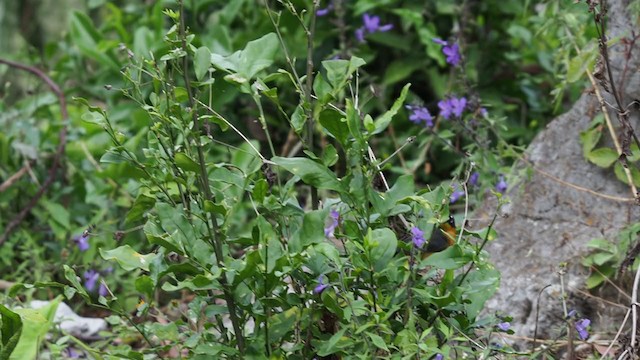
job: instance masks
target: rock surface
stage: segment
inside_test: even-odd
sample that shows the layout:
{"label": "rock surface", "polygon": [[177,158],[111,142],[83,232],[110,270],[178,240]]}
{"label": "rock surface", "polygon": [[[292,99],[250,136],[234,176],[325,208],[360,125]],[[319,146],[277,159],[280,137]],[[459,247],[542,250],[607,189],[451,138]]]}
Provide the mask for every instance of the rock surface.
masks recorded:
{"label": "rock surface", "polygon": [[[78,315],[64,302],[60,302],[55,312],[54,322],[59,324],[60,328],[67,333],[81,339],[96,339],[100,331],[107,329],[107,323],[104,319],[98,318],[94,318],[82,317]],[[51,303],[48,301],[32,300],[30,304],[32,308],[37,309],[41,308]]]}
{"label": "rock surface", "polygon": [[[519,336],[533,337],[537,324],[537,337],[548,339],[557,338],[563,325],[562,287],[559,274],[560,264],[566,263],[566,273],[563,279],[569,307],[590,318],[594,331],[616,331],[626,311],[596,298],[584,290],[584,282],[590,271],[581,265],[581,260],[590,250],[586,245],[591,239],[603,238],[616,243],[618,232],[627,225],[640,220],[640,208],[631,201],[610,200],[584,190],[630,199],[632,195],[629,187],[615,178],[612,169],[603,169],[585,161],[578,136],[601,110],[594,92],[587,90],[568,112],[555,119],[534,140],[525,153],[530,164],[520,163],[519,170],[531,165],[536,169],[528,179],[523,178],[510,185],[509,195],[512,202],[503,208],[504,217],[498,217],[495,227],[500,237],[487,247],[496,268],[503,274],[499,292],[487,303],[487,312],[513,315],[513,328]],[[609,38],[630,35],[636,21],[626,13],[628,1],[610,0]],[[624,84],[625,104],[640,98],[640,49],[636,46],[629,61]],[[609,50],[615,78],[619,80],[625,66],[625,48],[621,42]],[[617,291],[605,290],[596,295],[627,307],[630,301]],[[495,204],[488,201],[476,214],[481,220],[477,225],[488,223],[495,211]],[[631,116],[632,124],[638,133],[637,111]],[[614,111],[610,111],[613,124],[617,129],[619,124]],[[632,281],[622,285],[630,295]],[[612,97],[601,89],[608,102],[615,103]],[[605,128],[603,138],[610,138]]]}

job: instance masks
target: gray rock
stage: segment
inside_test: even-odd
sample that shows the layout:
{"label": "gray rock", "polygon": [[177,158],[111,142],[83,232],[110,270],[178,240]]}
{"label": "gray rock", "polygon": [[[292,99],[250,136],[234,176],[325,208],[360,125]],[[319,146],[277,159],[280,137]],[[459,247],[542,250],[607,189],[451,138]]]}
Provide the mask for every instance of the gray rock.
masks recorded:
{"label": "gray rock", "polygon": [[[617,233],[628,224],[639,220],[640,209],[631,202],[615,201],[601,197],[580,188],[618,197],[632,198],[630,188],[616,179],[612,169],[602,169],[586,161],[583,156],[578,136],[601,110],[593,91],[586,91],[568,112],[555,119],[533,141],[526,152],[526,157],[533,166],[541,171],[533,171],[531,177],[524,176],[524,169],[531,164],[520,163],[520,178],[510,185],[509,195],[512,203],[503,209],[505,214],[497,220],[495,227],[500,237],[487,247],[495,265],[502,275],[501,287],[497,293],[487,304],[486,311],[509,314],[514,317],[513,328],[519,336],[533,337],[536,326],[538,338],[548,339],[557,337],[565,323],[562,301],[562,288],[559,274],[560,264],[566,263],[564,285],[569,309],[574,309],[592,320],[592,326],[595,331],[616,331],[626,311],[589,295],[584,289],[584,282],[590,271],[581,265],[581,259],[591,251],[585,246],[591,239],[602,238],[617,242]],[[608,2],[610,7],[608,38],[630,35],[630,31],[635,29],[635,19],[627,13],[627,1],[613,0]],[[625,104],[640,98],[640,50],[636,47],[632,54],[624,82]],[[619,43],[609,50],[615,79],[619,79],[625,67],[625,48]],[[595,295],[612,302],[628,306],[630,302],[617,291],[605,288]],[[495,201],[488,200],[476,215],[482,220],[473,227],[486,225],[495,211]],[[614,112],[609,111],[616,129],[619,124]],[[601,89],[610,103],[615,103],[612,96]],[[622,286],[630,295],[632,282]],[[630,119],[637,132],[637,116]],[[606,129],[603,138],[610,137]]]}
{"label": "gray rock", "polygon": [[[54,322],[59,324],[60,328],[64,331],[80,339],[94,339],[98,336],[98,332],[107,329],[107,323],[104,319],[98,318],[94,318],[82,317],[78,315],[64,302],[60,302],[57,308],[54,318]],[[47,301],[34,300],[29,304],[32,308],[37,309],[47,305],[51,302]]]}

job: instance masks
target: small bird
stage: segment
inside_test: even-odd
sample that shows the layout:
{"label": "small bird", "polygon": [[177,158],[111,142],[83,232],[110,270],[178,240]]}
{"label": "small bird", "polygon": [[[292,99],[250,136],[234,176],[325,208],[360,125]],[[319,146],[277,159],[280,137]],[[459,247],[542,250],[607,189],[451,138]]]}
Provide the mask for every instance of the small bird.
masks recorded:
{"label": "small bird", "polygon": [[455,241],[457,234],[454,217],[450,216],[446,222],[442,223],[436,228],[434,224],[434,229],[427,245],[426,249],[423,250],[422,257],[424,259],[434,253],[442,251],[455,244]]}

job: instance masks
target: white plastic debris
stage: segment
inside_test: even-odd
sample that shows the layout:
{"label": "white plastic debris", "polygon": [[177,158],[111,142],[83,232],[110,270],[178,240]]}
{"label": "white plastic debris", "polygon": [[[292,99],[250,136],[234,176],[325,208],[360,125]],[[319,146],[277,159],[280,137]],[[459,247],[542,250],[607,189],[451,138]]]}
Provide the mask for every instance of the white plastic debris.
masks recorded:
{"label": "white plastic debris", "polygon": [[[54,319],[54,323],[59,323],[60,328],[64,331],[80,339],[94,339],[98,336],[98,332],[107,329],[107,322],[101,318],[96,318],[82,317],[77,314],[65,303],[61,302],[57,308]],[[30,304],[31,308],[36,309],[42,308],[50,303],[49,301],[32,300]]]}

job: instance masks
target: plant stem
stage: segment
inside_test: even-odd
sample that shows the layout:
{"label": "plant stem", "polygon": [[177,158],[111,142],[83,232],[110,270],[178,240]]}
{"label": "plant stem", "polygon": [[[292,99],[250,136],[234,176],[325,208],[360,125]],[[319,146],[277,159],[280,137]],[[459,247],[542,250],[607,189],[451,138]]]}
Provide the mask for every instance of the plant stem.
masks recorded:
{"label": "plant stem", "polygon": [[[319,0],[314,0],[312,9],[309,28],[306,29],[307,39],[307,55],[305,101],[307,106],[306,111],[306,115],[307,121],[306,125],[307,129],[307,145],[310,152],[314,152],[314,135],[313,102],[311,95],[313,84],[313,69],[314,65],[313,60],[313,50],[314,52],[313,41],[315,32],[316,14],[319,4]],[[311,189],[312,210],[318,210],[318,192],[317,188],[312,186]]]}
{"label": "plant stem", "polygon": [[[218,228],[215,215],[211,215],[205,214],[210,220],[211,227],[207,226],[213,245],[218,267],[223,271],[220,280],[222,286],[225,299],[236,338],[238,349],[241,355],[244,355],[244,338],[243,334],[236,311],[236,307],[233,295],[229,288],[224,270],[223,255],[223,248],[221,240],[217,235]],[[213,196],[211,192],[203,149],[200,140],[200,124],[197,116],[196,105],[191,87],[188,71],[188,55],[185,54],[183,58],[183,75],[191,109],[192,118],[194,123],[194,132],[197,137],[195,139],[198,156],[198,160],[200,167],[200,185],[204,193],[206,199],[213,202]],[[179,0],[180,10],[180,35],[182,42],[182,49],[188,54],[188,49],[186,42],[185,25],[184,20],[184,2]],[[219,330],[224,331],[224,329]]]}

